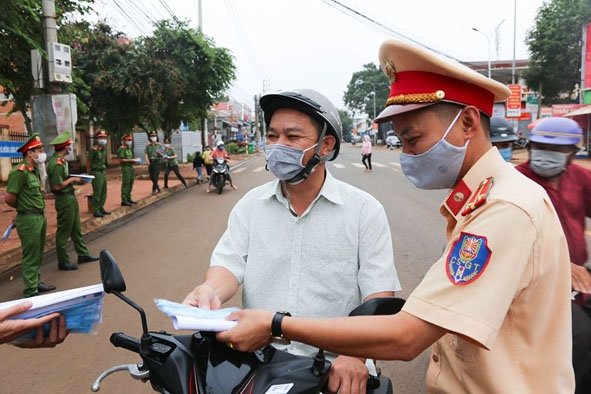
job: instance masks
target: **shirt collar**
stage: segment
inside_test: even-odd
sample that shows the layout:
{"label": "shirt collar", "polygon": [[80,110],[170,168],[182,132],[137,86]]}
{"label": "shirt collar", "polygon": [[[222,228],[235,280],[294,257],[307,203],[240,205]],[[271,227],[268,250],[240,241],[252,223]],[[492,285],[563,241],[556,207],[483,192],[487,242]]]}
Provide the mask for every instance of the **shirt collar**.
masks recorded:
{"label": "shirt collar", "polygon": [[[315,201],[321,196],[330,201],[336,204],[342,204],[343,202],[336,180],[326,168],[325,171],[325,179],[322,187]],[[276,179],[270,183],[268,188],[260,195],[259,199],[267,199],[275,196],[277,200],[283,203],[287,201],[282,192],[280,181]]]}
{"label": "shirt collar", "polygon": [[509,163],[505,162],[496,147],[492,147],[473,165],[462,179],[450,192],[441,205],[441,210],[448,210],[455,218],[461,213],[464,206],[470,199],[472,195],[479,187],[483,180],[489,177],[500,167],[504,165],[512,165]]}

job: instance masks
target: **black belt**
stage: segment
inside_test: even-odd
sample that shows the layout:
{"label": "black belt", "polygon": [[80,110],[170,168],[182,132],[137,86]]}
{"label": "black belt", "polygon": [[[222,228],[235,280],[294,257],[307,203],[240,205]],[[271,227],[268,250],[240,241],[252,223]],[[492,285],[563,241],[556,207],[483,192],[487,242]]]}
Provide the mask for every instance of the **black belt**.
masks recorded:
{"label": "black belt", "polygon": [[52,192],[56,195],[75,195],[75,191],[73,190],[69,191],[58,191]]}
{"label": "black belt", "polygon": [[24,210],[22,211],[18,211],[16,212],[20,215],[44,215],[44,211],[42,210]]}

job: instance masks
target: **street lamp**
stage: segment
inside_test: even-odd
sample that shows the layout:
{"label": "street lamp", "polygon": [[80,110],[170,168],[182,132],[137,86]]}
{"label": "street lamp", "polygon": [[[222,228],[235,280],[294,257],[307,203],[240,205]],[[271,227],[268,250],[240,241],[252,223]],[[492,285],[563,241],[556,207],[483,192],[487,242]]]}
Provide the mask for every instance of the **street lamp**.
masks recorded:
{"label": "street lamp", "polygon": [[373,118],[372,123],[374,119],[375,121],[376,115],[376,95],[375,84],[371,83],[372,87],[373,97]]}
{"label": "street lamp", "polygon": [[490,35],[488,35],[478,29],[474,27],[471,29],[479,33],[480,33],[486,37],[487,41],[488,64],[488,68],[487,66],[488,72],[488,77],[490,80],[491,76],[491,66],[490,47]]}

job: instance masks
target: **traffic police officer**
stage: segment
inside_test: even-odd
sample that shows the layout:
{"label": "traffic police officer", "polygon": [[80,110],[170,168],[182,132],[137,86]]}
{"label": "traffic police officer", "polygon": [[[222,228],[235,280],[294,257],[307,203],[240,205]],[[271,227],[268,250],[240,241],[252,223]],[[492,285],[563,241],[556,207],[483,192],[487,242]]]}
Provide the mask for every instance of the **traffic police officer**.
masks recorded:
{"label": "traffic police officer", "polygon": [[111,212],[105,210],[104,205],[106,200],[107,186],[105,171],[107,166],[107,152],[105,148],[107,141],[107,135],[105,131],[101,130],[97,135],[97,143],[88,153],[87,168],[87,172],[95,177],[92,181],[93,195],[93,217],[102,217],[111,214]]}
{"label": "traffic police officer", "polygon": [[56,250],[59,270],[77,270],[78,266],[70,261],[67,251],[67,241],[71,238],[78,257],[78,264],[96,261],[100,258],[90,255],[82,237],[79,207],[73,184],[82,183],[82,179],[78,177],[69,177],[68,161],[64,158],[72,151],[70,133],[65,130],[49,143],[54,146],[55,151],[49,160],[47,170],[50,187],[55,196],[55,209],[57,213]]}
{"label": "traffic police officer", "polygon": [[159,175],[160,171],[161,161],[163,154],[163,149],[161,144],[158,140],[156,131],[149,132],[149,138],[150,142],[146,145],[145,150],[145,159],[149,166],[149,172],[150,178],[152,182],[152,195],[161,192],[161,188],[158,184]]}
{"label": "traffic police officer", "polygon": [[16,150],[22,153],[24,159],[20,164],[13,168],[9,174],[6,190],[5,201],[10,207],[16,208],[17,212],[16,221],[16,226],[21,243],[22,255],[22,272],[24,283],[23,293],[25,297],[35,296],[39,293],[54,290],[56,286],[44,284],[40,279],[40,268],[43,258],[46,233],[46,218],[44,214],[45,203],[40,181],[38,167],[44,164],[46,157],[39,134],[35,133],[21,146]]}
{"label": "traffic police officer", "polygon": [[137,163],[137,160],[133,156],[132,143],[133,145],[133,138],[131,134],[128,134],[122,137],[122,144],[118,150],[118,156],[120,160],[122,176],[121,195],[121,206],[131,206],[138,203],[132,200],[131,193],[134,182],[134,171],[133,164]]}

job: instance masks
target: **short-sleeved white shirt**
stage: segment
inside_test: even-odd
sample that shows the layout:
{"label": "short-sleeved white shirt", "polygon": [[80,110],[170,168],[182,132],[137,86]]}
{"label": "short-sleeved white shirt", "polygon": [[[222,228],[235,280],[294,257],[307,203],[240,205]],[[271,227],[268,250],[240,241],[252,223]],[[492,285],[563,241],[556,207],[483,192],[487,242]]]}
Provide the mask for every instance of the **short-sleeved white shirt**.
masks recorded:
{"label": "short-sleeved white shirt", "polygon": [[[290,211],[287,199],[282,195],[281,186],[278,179],[251,190],[235,205],[230,215],[227,228],[215,248],[210,261],[210,266],[221,266],[231,271],[243,286],[243,304],[245,308],[251,308],[280,311],[289,311],[293,316],[310,317],[338,317],[347,315],[367,297],[375,293],[385,291],[397,291],[401,289],[394,264],[390,229],[383,206],[369,194],[334,178],[327,170],[325,181],[318,196],[299,218]],[[287,350],[297,354],[312,354],[311,347],[293,342]]]}

